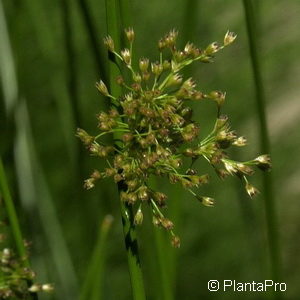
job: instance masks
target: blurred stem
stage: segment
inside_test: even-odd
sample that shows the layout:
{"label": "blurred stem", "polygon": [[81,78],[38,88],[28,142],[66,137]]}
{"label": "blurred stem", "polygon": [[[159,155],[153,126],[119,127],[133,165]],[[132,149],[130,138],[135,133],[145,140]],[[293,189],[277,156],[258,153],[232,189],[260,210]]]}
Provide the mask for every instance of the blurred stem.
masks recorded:
{"label": "blurred stem", "polygon": [[4,201],[7,212],[9,222],[15,242],[18,253],[21,259],[25,258],[24,259],[24,265],[29,268],[29,262],[26,254],[26,250],[24,244],[20,227],[14,204],[10,193],[4,168],[1,157],[0,160],[0,188]]}
{"label": "blurred stem", "polygon": [[62,126],[62,132],[64,135],[66,149],[68,156],[72,173],[76,173],[77,163],[77,149],[76,145],[77,141],[72,133],[75,132],[75,122],[72,109],[71,100],[69,96],[69,92],[66,86],[65,76],[60,67],[63,62],[63,56],[57,55],[60,44],[60,39],[57,31],[53,30],[53,19],[51,16],[51,12],[44,1],[34,0],[23,0],[22,4],[24,8],[24,12],[27,14],[28,22],[32,23],[33,28],[36,32],[37,43],[44,56],[45,62],[50,71],[48,73],[50,74],[49,83],[51,91],[56,102],[58,115]]}
{"label": "blurred stem", "polygon": [[111,215],[106,215],[101,225],[98,235],[97,242],[92,255],[92,258],[89,264],[87,274],[84,281],[80,297],[80,300],[100,300],[103,298],[103,294],[102,290],[103,286],[104,271],[105,263],[107,257],[106,253],[107,247],[107,237],[112,225],[113,219]]}
{"label": "blurred stem", "polygon": [[[156,253],[158,260],[158,265],[159,271],[157,275],[159,278],[158,282],[160,287],[161,291],[155,296],[164,300],[172,300],[174,297],[173,289],[174,285],[175,273],[175,265],[176,263],[174,249],[167,249],[168,245],[170,246],[170,241],[166,241],[166,235],[158,228],[153,227],[155,240],[155,247]],[[159,187],[159,183],[158,179],[153,179],[151,182],[151,186],[156,189],[160,188]],[[177,209],[179,209],[178,201],[173,201],[177,204],[173,205],[174,213],[177,214]],[[173,213],[171,217],[174,217]]]}
{"label": "blurred stem", "polygon": [[107,75],[105,71],[105,64],[101,54],[101,50],[100,46],[99,35],[95,29],[90,11],[87,3],[86,0],[78,0],[80,8],[80,13],[81,13],[87,29],[89,38],[90,39],[91,47],[96,62],[97,68],[99,75],[105,83],[107,80]]}
{"label": "blurred stem", "polygon": [[198,7],[201,1],[197,0],[188,0],[186,1],[185,2],[185,7],[183,23],[182,28],[182,35],[184,39],[191,42],[194,38],[196,33],[196,28],[197,28],[196,24],[198,19]]}
{"label": "blurred stem", "polygon": [[[256,16],[254,10],[252,0],[243,0],[249,43],[251,60],[256,93],[256,103],[258,116],[260,127],[260,134],[261,152],[270,154],[271,150],[266,118],[265,103],[265,96],[261,70],[261,66],[258,53],[257,24],[255,17]],[[278,281],[280,277],[280,257],[279,242],[277,218],[272,186],[273,182],[271,173],[264,173],[263,177],[265,208],[267,227],[268,240],[271,264],[271,271],[273,279]]]}
{"label": "blurred stem", "polygon": [[[66,74],[67,78],[67,82],[72,111],[74,118],[75,126],[81,127],[80,109],[79,105],[78,86],[78,80],[76,64],[75,51],[73,43],[73,34],[71,18],[71,6],[69,0],[62,0],[61,2],[63,25],[64,23],[64,37],[66,53],[67,69]],[[83,153],[80,141],[78,139],[77,144],[78,151],[77,162],[78,167],[77,172],[78,185],[79,187],[82,180],[81,174],[83,174],[84,164],[84,160]]]}
{"label": "blurred stem", "polygon": [[172,257],[168,259],[167,255],[171,255],[172,251],[166,251],[166,239],[164,233],[158,228],[154,228],[155,241],[158,260],[159,270],[161,293],[159,291],[158,295],[159,295],[165,300],[171,300],[175,297],[173,297],[172,281],[173,277],[172,278],[170,270],[171,268],[167,268],[169,267],[168,260],[170,261],[170,267],[175,263],[174,256],[173,254]]}
{"label": "blurred stem", "polygon": [[[19,256],[23,261],[25,267],[29,269],[30,265],[24,244],[19,222],[9,188],[2,160],[0,156],[0,192],[4,200],[10,227],[14,238],[17,251]],[[30,299],[37,300],[39,296],[35,293],[30,295]],[[27,281],[27,285],[30,286],[32,285],[32,281]]]}
{"label": "blurred stem", "polygon": [[72,30],[71,15],[71,11],[70,2],[67,0],[61,0],[62,13],[62,17],[64,26],[64,31],[66,54],[67,64],[68,70],[67,74],[68,78],[68,82],[69,92],[72,104],[73,111],[75,122],[80,127],[80,119],[78,93],[77,86],[77,72],[75,62],[75,53],[72,40],[73,34]]}
{"label": "blurred stem", "polygon": [[[141,268],[135,225],[134,224],[134,217],[132,207],[128,205],[120,200],[121,212],[124,237],[127,254],[129,270],[131,281],[132,292],[134,300],[142,300],[146,299]],[[129,16],[129,12],[120,11],[120,5],[119,0],[106,0],[106,11],[107,33],[113,38],[117,52],[120,48],[120,27],[119,18],[123,21],[124,26],[127,22],[125,18]],[[110,87],[110,91],[112,95],[117,96],[121,93],[121,88],[116,83],[116,77],[119,73],[117,67],[114,63],[115,62],[114,57],[110,55],[110,59],[113,63],[110,63],[109,69]],[[120,182],[118,185],[119,192],[124,191],[127,189],[124,183]],[[123,9],[129,6],[123,3]],[[116,139],[119,136],[115,136]]]}

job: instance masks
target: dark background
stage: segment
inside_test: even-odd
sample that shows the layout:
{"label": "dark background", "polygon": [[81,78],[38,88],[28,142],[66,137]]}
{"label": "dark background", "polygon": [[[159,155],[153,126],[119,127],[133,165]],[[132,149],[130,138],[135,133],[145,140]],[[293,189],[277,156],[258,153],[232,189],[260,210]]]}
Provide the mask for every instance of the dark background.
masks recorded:
{"label": "dark background", "polygon": [[[33,242],[31,260],[39,281],[55,283],[56,289],[52,299],[75,299],[86,276],[86,272],[97,237],[100,223],[106,214],[112,214],[115,220],[107,240],[107,253],[104,279],[102,283],[104,299],[132,299],[120,218],[117,190],[113,181],[104,180],[92,191],[83,191],[82,182],[95,167],[103,167],[104,163],[87,155],[75,137],[76,127],[82,127],[92,133],[96,132],[96,114],[105,107],[105,99],[98,94],[94,84],[106,71],[106,59],[102,39],[106,34],[105,3],[100,0],[75,1],[31,0],[1,0],[0,60],[1,64],[0,147],[13,195],[17,205],[25,238]],[[145,218],[145,224],[138,231],[145,283],[149,299],[173,299],[163,297],[161,273],[165,274],[173,286],[174,299],[266,299],[266,294],[208,293],[207,282],[211,279],[234,279],[240,282],[262,281],[270,278],[270,270],[264,199],[263,193],[254,199],[248,198],[236,177],[220,181],[202,161],[197,167],[212,174],[211,184],[203,188],[203,193],[216,198],[215,208],[203,207],[179,187],[163,183],[160,188],[169,195],[169,215],[176,223],[176,232],[181,236],[181,248],[177,250],[170,247],[167,235],[151,227],[149,214]],[[300,6],[298,1],[266,1],[254,1],[258,28],[259,54],[266,98],[266,114],[271,143],[273,185],[281,256],[281,280],[287,284],[286,299],[297,299],[299,293],[300,267],[298,234],[300,230],[299,211],[300,180],[299,163],[299,87],[300,69],[298,61],[299,51]],[[156,59],[156,41],[173,27],[179,30],[179,45],[191,41],[202,47],[216,40],[222,41],[225,32],[229,29],[239,34],[236,43],[217,54],[214,64],[196,64],[187,71],[193,73],[199,87],[204,91],[221,90],[228,92],[223,112],[230,116],[232,127],[249,140],[249,147],[230,151],[234,157],[241,160],[255,157],[260,154],[260,129],[255,98],[255,91],[244,11],[242,1],[203,0],[199,1],[135,1],[131,3],[132,20],[136,35],[135,50],[138,55]],[[199,122],[204,136],[214,122],[215,110],[211,104],[198,104],[195,108],[194,118]],[[262,176],[258,171],[251,181],[262,190]],[[157,253],[157,245],[163,245],[159,257]],[[51,299],[50,295],[40,299]]]}

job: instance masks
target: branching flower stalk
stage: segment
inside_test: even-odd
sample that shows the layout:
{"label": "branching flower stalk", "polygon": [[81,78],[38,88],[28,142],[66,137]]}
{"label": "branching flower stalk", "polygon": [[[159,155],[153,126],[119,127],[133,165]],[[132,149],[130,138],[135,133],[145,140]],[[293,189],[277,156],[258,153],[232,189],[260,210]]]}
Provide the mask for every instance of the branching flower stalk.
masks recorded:
{"label": "branching flower stalk", "polygon": [[[134,223],[139,226],[143,221],[143,210],[148,206],[152,213],[154,225],[164,228],[170,235],[173,247],[180,247],[180,239],[174,232],[174,223],[165,216],[164,209],[167,203],[167,195],[152,188],[149,184],[149,176],[167,177],[171,184],[178,183],[204,205],[209,207],[214,205],[214,199],[210,197],[199,194],[198,188],[209,182],[209,174],[199,174],[192,166],[197,159],[203,158],[210,164],[218,176],[222,179],[229,175],[236,176],[244,182],[246,191],[251,198],[259,192],[249,181],[248,177],[254,174],[254,166],[266,171],[271,167],[270,157],[266,154],[245,162],[236,161],[230,158],[226,150],[232,146],[241,147],[246,145],[247,141],[243,136],[238,136],[235,131],[231,130],[228,117],[221,114],[221,108],[225,101],[226,93],[219,91],[213,91],[206,93],[197,89],[195,81],[191,78],[184,79],[180,72],[187,66],[195,62],[211,63],[216,53],[232,43],[236,38],[235,34],[228,31],[225,35],[222,45],[214,41],[203,50],[188,42],[182,50],[176,48],[177,31],[172,30],[158,41],[159,60],[152,62],[147,58],[136,59],[133,53],[133,44],[135,36],[133,29],[129,28],[125,32],[129,46],[118,53],[115,49],[113,40],[109,35],[104,39],[104,43],[111,55],[117,59],[119,64],[123,64],[130,75],[124,73],[116,78],[117,83],[123,88],[124,94],[118,97],[109,93],[105,83],[101,80],[96,83],[97,90],[111,102],[111,109],[107,112],[100,112],[97,116],[99,133],[91,135],[82,129],[77,129],[77,135],[92,155],[106,160],[107,168],[101,171],[95,170],[89,178],[85,180],[84,186],[87,190],[93,188],[97,180],[112,177],[115,182],[125,186],[120,195],[122,201],[131,206],[135,212]],[[191,117],[193,113],[190,102],[213,101],[216,105],[216,117],[215,124],[210,133],[205,137],[200,137],[200,124]],[[106,144],[103,139],[107,135],[117,135],[121,138],[111,144]],[[189,167],[185,167],[187,164],[186,160],[190,160]],[[131,78],[129,83],[123,78]],[[139,68],[135,68],[135,60]]]}

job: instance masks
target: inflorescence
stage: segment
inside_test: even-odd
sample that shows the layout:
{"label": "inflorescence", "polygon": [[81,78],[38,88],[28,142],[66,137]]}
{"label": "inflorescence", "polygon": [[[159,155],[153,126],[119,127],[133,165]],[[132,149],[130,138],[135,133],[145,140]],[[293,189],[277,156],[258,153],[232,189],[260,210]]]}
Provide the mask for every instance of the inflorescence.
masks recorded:
{"label": "inflorescence", "polygon": [[[176,47],[177,31],[173,30],[158,41],[159,61],[152,62],[147,58],[139,58],[138,63],[138,68],[134,68],[132,46],[135,36],[133,28],[125,29],[125,34],[129,43],[129,47],[117,53],[113,40],[109,35],[103,40],[111,56],[123,63],[120,70],[128,70],[129,76],[119,76],[115,79],[125,93],[121,95],[112,95],[103,81],[96,82],[96,86],[100,93],[109,99],[111,107],[108,112],[100,112],[97,116],[100,133],[92,136],[82,129],[77,129],[77,135],[87,148],[91,155],[106,159],[108,166],[104,171],[95,170],[84,184],[86,189],[92,189],[96,181],[103,178],[112,177],[116,183],[122,183],[126,188],[120,192],[121,201],[132,206],[135,211],[134,221],[137,226],[143,222],[142,208],[147,204],[152,211],[154,225],[165,228],[171,235],[173,247],[180,247],[180,239],[173,232],[173,223],[163,215],[162,208],[166,207],[167,195],[155,190],[149,186],[149,179],[151,175],[165,177],[173,184],[178,182],[205,206],[214,206],[214,198],[200,195],[195,190],[209,181],[208,174],[199,175],[193,167],[193,163],[201,156],[210,164],[221,179],[229,175],[234,175],[244,181],[246,191],[251,198],[259,192],[248,180],[248,176],[254,173],[254,166],[266,171],[271,167],[270,157],[266,154],[249,161],[241,162],[230,159],[226,151],[231,146],[244,147],[248,141],[242,136],[237,136],[236,132],[231,130],[227,116],[221,115],[220,111],[226,96],[225,92],[217,91],[205,93],[196,89],[196,82],[191,78],[184,79],[180,72],[187,66],[196,61],[207,63],[212,62],[216,53],[233,42],[236,38],[235,34],[228,31],[225,36],[222,44],[215,42],[210,44],[203,50],[188,42],[182,51]],[[207,101],[216,102],[217,118],[211,132],[204,138],[199,138],[199,124],[191,118],[193,112],[188,103]],[[101,138],[110,134],[115,137],[115,141],[109,145],[105,144]],[[191,159],[190,168],[184,168],[183,163],[184,158]]]}
{"label": "inflorescence", "polygon": [[[20,258],[9,248],[3,248],[0,252],[0,270],[1,274],[0,279],[0,299],[31,299],[30,295],[41,291],[46,292],[52,292],[54,287],[50,284],[30,284],[35,278],[35,272],[31,269],[24,266],[25,257]],[[3,238],[3,235],[0,237]]]}

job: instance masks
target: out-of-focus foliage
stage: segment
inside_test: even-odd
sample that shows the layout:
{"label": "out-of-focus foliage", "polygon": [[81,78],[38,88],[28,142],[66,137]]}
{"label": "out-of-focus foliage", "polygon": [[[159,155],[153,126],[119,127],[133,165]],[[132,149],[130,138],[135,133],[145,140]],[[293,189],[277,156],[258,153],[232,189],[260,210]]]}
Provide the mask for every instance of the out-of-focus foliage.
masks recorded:
{"label": "out-of-focus foliage", "polygon": [[[56,290],[52,296],[41,296],[41,299],[74,299],[85,277],[97,238],[99,221],[108,213],[116,217],[107,242],[109,248],[103,285],[104,299],[132,299],[122,234],[117,191],[113,183],[104,181],[91,191],[82,190],[83,180],[97,163],[101,170],[105,164],[84,155],[75,135],[76,126],[81,126],[92,133],[96,125],[95,115],[107,106],[104,100],[93,86],[106,71],[105,65],[100,69],[90,36],[82,3],[87,3],[101,55],[106,55],[102,46],[102,38],[106,35],[105,6],[102,0],[71,1],[31,0],[2,0],[4,8],[18,83],[18,92],[14,114],[7,115],[5,108],[5,88],[1,85],[0,119],[0,150],[6,166],[25,237],[33,242],[32,257],[33,269],[37,271],[38,282],[53,282]],[[203,194],[208,194],[219,200],[213,208],[203,207],[187,193],[182,192],[176,187],[160,182],[160,189],[168,195],[169,215],[176,222],[176,231],[181,235],[181,249],[172,249],[166,241],[164,250],[168,276],[174,287],[174,299],[238,299],[240,295],[232,293],[208,293],[207,282],[211,279],[234,279],[241,282],[268,280],[268,257],[263,196],[249,199],[235,178],[220,182],[217,178],[203,188]],[[298,55],[299,51],[300,6],[297,0],[277,1],[254,1],[258,20],[262,72],[266,91],[268,124],[271,138],[275,198],[279,220],[280,245],[282,252],[282,281],[287,283],[286,299],[298,298],[297,285],[300,279],[296,270],[300,268],[298,234],[300,226],[299,182],[299,120],[300,106],[298,102],[300,70]],[[239,35],[232,47],[219,54],[215,64],[193,66],[194,77],[205,92],[218,89],[228,92],[223,112],[230,115],[234,128],[248,139],[250,147],[237,155],[240,160],[259,155],[259,130],[244,13],[241,1],[202,0],[198,1],[134,1],[132,5],[133,24],[137,38],[135,53],[154,59],[156,40],[174,27],[179,30],[182,43],[188,40],[203,48],[215,37],[221,39],[228,28]],[[150,215],[145,215],[145,226],[138,231],[146,289],[150,299],[160,299],[160,269],[158,269]],[[200,135],[206,136],[213,124],[215,113],[213,105],[194,106],[194,118],[201,121]],[[265,294],[244,293],[248,299],[265,299]],[[214,172],[200,163],[197,168],[209,173]],[[254,185],[261,187],[261,179],[258,175]],[[167,241],[167,236],[162,233],[162,238]],[[0,47],[3,47],[1,34]]]}

